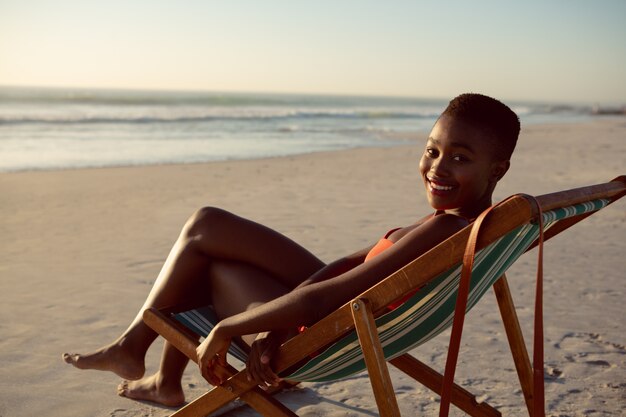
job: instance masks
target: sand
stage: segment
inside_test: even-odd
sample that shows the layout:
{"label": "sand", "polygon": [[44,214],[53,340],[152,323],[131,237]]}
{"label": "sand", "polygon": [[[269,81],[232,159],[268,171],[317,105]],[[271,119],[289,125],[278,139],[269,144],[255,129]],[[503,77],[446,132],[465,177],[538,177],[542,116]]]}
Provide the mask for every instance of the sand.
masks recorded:
{"label": "sand", "polygon": [[[281,158],[201,164],[15,173],[0,173],[0,416],[166,416],[173,410],[115,396],[118,377],[109,373],[76,370],[59,359],[63,351],[90,351],[114,339],[137,312],[182,224],[197,207],[216,205],[266,224],[296,239],[326,261],[373,243],[388,228],[409,223],[429,211],[417,173],[417,164],[423,145],[421,140],[413,146],[340,151]],[[546,249],[545,317],[546,401],[549,416],[618,416],[626,406],[626,338],[624,334],[625,206],[622,200],[550,242]],[[516,192],[538,194],[606,181],[624,173],[626,150],[626,120],[622,118],[600,118],[585,124],[537,125],[524,128],[510,171],[496,190],[496,201]],[[488,293],[467,317],[456,380],[497,407],[507,416],[524,415],[524,405],[492,293]],[[377,412],[366,375],[359,375],[337,383],[309,384],[281,396],[300,416],[372,416]],[[535,255],[527,254],[509,271],[509,278],[527,340],[531,338]],[[392,369],[392,375],[403,415],[435,415],[438,404],[434,395]],[[422,360],[441,370],[450,333],[446,332],[413,353]],[[188,399],[193,399],[208,388],[193,365],[188,366],[183,382]],[[148,373],[155,370],[162,343],[157,341],[147,356]],[[234,410],[228,415],[247,416],[256,414],[246,407]]]}

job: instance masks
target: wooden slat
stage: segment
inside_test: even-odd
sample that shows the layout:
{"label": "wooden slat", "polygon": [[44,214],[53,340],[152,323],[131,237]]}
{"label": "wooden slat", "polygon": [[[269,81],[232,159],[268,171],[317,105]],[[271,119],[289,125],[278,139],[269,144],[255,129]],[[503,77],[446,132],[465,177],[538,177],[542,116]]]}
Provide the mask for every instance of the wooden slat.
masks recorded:
{"label": "wooden slat", "polygon": [[197,362],[197,356],[196,349],[199,344],[198,341],[190,337],[186,328],[177,322],[171,319],[157,309],[152,308],[144,311],[143,316],[143,321],[155,331],[167,340],[182,353],[192,361]]}
{"label": "wooden slat", "polygon": [[626,176],[621,176],[610,182],[591,186],[582,187],[564,191],[547,194],[535,197],[541,206],[543,211],[547,211],[557,208],[564,207],[602,198],[613,200],[620,198],[626,191]]}
{"label": "wooden slat", "polygon": [[400,413],[392,382],[390,377],[381,343],[380,342],[376,325],[368,300],[364,299],[356,299],[351,302],[353,319],[359,340],[363,353],[366,366],[379,412],[381,417],[400,417]]}
{"label": "wooden slat", "polygon": [[[236,399],[237,397],[227,388],[220,386],[213,389],[175,412],[171,417],[202,417],[214,412]],[[296,417],[298,416],[279,401],[265,393],[258,386],[241,393],[239,397],[254,409],[262,415],[268,417]]]}
{"label": "wooden slat", "polygon": [[524,396],[526,405],[530,415],[532,415],[533,393],[533,373],[531,364],[513,301],[505,275],[503,275],[493,286],[506,333],[515,365]]}

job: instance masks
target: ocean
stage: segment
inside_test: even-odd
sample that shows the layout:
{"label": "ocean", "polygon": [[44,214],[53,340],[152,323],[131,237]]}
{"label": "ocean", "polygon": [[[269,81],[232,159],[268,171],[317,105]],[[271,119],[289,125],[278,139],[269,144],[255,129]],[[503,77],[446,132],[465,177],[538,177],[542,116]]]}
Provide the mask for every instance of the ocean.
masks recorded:
{"label": "ocean", "polygon": [[[385,147],[412,143],[430,129],[448,101],[443,99],[279,94],[189,92],[26,88],[0,87],[0,172],[201,162],[281,156],[358,147]],[[537,103],[514,103],[509,103],[524,123],[571,122],[583,121],[593,116],[587,107]]]}

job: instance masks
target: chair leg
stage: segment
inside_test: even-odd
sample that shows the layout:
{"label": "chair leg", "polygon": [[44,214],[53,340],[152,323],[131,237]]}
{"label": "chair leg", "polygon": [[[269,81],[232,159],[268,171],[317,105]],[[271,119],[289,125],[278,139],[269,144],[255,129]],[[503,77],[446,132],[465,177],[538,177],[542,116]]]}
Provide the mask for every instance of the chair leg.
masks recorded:
{"label": "chair leg", "polygon": [[526,405],[530,416],[533,417],[533,373],[531,364],[517,315],[515,309],[506,276],[502,274],[502,277],[495,282],[493,286],[509,344],[524,396]]}
{"label": "chair leg", "polygon": [[[228,389],[220,387],[216,387],[204,394],[171,415],[171,417],[198,417],[205,416],[214,412],[236,399]],[[276,399],[264,392],[260,388],[256,387],[241,394],[240,398],[259,413],[266,417],[297,417],[297,415]],[[228,391],[226,394],[222,391]]]}
{"label": "chair leg", "polygon": [[[400,370],[436,393],[440,395],[442,387],[443,379],[442,375],[414,357],[408,354],[404,354],[388,361],[393,365]],[[478,403],[474,395],[455,383],[452,388],[451,403],[469,415],[475,417],[501,417],[501,413],[486,403]]]}
{"label": "chair leg", "polygon": [[378,334],[372,311],[368,300],[364,299],[356,299],[351,302],[352,308],[352,312],[356,330],[363,353],[369,376],[378,408],[381,417],[400,417],[400,413],[395,394]]}

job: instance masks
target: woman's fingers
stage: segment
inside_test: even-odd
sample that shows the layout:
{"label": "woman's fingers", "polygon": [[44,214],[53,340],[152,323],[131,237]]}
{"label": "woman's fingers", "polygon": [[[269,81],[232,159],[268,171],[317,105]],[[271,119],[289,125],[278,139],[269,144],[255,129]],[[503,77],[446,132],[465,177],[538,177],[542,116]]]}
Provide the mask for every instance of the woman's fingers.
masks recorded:
{"label": "woman's fingers", "polygon": [[227,379],[231,377],[233,374],[229,368],[225,355],[219,354],[214,364],[213,368],[213,372],[220,384],[224,383]]}
{"label": "woman's fingers", "polygon": [[225,337],[218,331],[219,323],[211,332],[203,342],[198,346],[196,350],[199,368],[202,375],[208,382],[214,385],[219,385],[228,378],[231,374],[226,358],[227,352],[231,342],[230,337]]}
{"label": "woman's fingers", "polygon": [[256,341],[253,345],[247,363],[248,380],[253,381],[263,387],[266,385],[277,385],[281,380],[274,372],[271,367],[271,361],[275,348],[275,343],[268,342],[268,339]]}
{"label": "woman's fingers", "polygon": [[260,379],[264,382],[269,385],[279,385],[277,384],[281,381],[280,379],[273,371],[270,366],[265,366],[260,368]]}
{"label": "woman's fingers", "polygon": [[209,360],[204,363],[199,363],[200,371],[202,375],[207,381],[213,385],[220,385],[224,382],[231,376],[231,372],[227,363],[226,360],[219,355],[216,355],[215,357]]}
{"label": "woman's fingers", "polygon": [[271,344],[263,353],[260,359],[260,366],[261,376],[264,381],[272,385],[276,385],[282,380],[274,372],[271,366],[271,362],[273,355],[275,351],[275,347]]}
{"label": "woman's fingers", "polygon": [[253,381],[258,384],[262,384],[264,382],[261,377],[260,360],[259,343],[254,343],[246,364],[247,373],[247,377],[248,381]]}
{"label": "woman's fingers", "polygon": [[207,361],[203,361],[199,362],[199,368],[202,375],[210,384],[215,385],[219,385],[219,380],[218,382],[216,378],[212,371],[213,363],[212,365],[213,360],[209,360]]}

